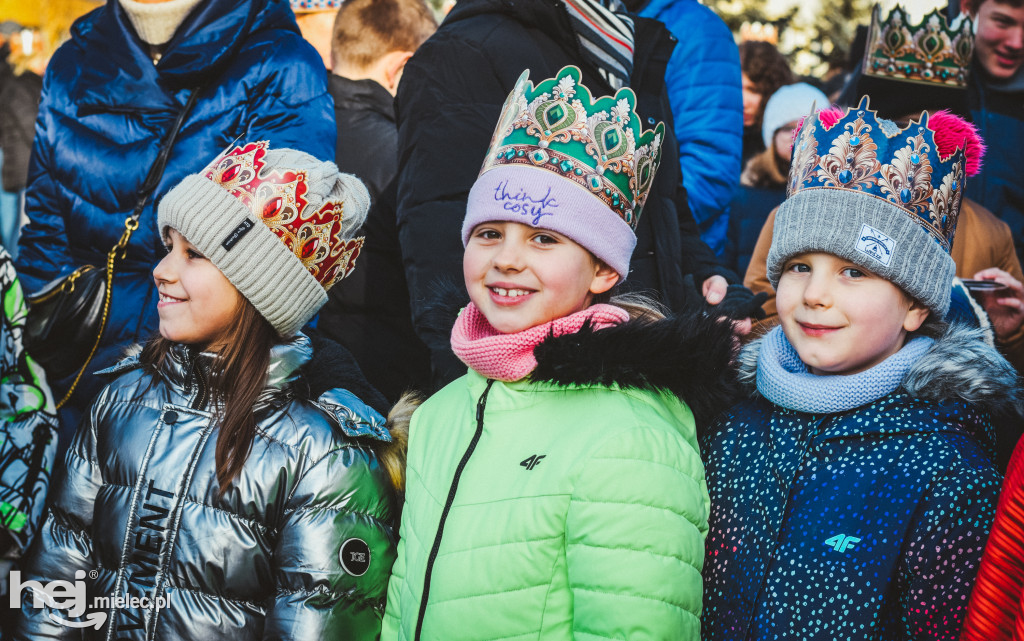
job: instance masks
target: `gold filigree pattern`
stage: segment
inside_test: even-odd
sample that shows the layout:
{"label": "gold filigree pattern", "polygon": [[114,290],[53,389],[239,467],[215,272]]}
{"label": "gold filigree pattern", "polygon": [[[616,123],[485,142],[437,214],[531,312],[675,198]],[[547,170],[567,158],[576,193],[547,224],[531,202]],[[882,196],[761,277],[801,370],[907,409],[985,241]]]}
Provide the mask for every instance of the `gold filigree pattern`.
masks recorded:
{"label": "gold filigree pattern", "polygon": [[867,189],[874,184],[874,176],[881,166],[876,156],[877,147],[870,134],[873,128],[864,121],[861,114],[855,121],[844,125],[845,132],[834,140],[829,153],[821,158],[819,175],[824,185],[855,190]]}
{"label": "gold filigree pattern", "polygon": [[951,237],[955,231],[963,192],[961,188],[964,178],[964,164],[958,160],[953,165],[951,171],[944,176],[938,188],[933,192],[929,209],[929,216],[932,223],[941,233],[945,237]]}
{"label": "gold filigree pattern", "polygon": [[817,168],[819,160],[817,152],[817,141],[815,135],[818,118],[812,115],[805,119],[797,140],[794,144],[794,151],[787,191],[787,196],[791,196],[803,183],[809,179]]}
{"label": "gold filigree pattern", "polygon": [[927,155],[931,148],[924,140],[922,131],[916,135],[907,138],[907,145],[895,151],[892,162],[883,166],[877,181],[881,191],[889,200],[915,214],[922,217],[928,209],[927,200],[931,197],[933,190],[931,183],[932,169]]}

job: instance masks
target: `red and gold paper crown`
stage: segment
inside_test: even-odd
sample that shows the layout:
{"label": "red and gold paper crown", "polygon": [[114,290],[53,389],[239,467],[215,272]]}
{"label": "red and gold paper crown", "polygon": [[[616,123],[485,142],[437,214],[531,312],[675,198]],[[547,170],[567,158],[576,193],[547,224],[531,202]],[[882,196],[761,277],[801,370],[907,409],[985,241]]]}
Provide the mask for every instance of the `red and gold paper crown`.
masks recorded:
{"label": "red and gold paper crown", "polygon": [[266,169],[264,159],[268,145],[267,141],[258,141],[229,149],[216,158],[201,172],[203,176],[222,187],[241,202],[285,244],[315,279],[326,289],[352,272],[364,241],[362,237],[345,240],[342,233],[344,202],[324,201],[318,208],[308,202],[307,172],[303,170],[288,170]]}

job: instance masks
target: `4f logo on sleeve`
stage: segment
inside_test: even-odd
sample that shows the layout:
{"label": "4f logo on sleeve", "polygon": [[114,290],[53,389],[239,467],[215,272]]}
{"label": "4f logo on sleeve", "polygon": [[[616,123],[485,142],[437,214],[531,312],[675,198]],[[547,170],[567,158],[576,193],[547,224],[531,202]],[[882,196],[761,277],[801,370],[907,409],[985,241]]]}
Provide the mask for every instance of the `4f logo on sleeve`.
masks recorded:
{"label": "4f logo on sleeve", "polygon": [[528,458],[524,460],[520,463],[520,466],[524,467],[528,470],[534,469],[545,457],[545,455],[533,455]]}
{"label": "4f logo on sleeve", "polygon": [[857,537],[838,534],[826,540],[824,544],[831,546],[836,552],[844,553],[847,549],[852,547],[862,540]]}

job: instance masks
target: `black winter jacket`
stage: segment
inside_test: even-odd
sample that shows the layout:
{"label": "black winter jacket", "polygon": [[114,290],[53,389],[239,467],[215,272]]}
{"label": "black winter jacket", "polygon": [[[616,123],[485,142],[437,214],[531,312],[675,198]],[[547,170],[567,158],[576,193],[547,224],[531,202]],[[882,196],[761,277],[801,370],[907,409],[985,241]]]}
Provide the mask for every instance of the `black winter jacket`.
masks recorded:
{"label": "black winter jacket", "polygon": [[[406,66],[396,101],[399,126],[398,233],[417,331],[430,347],[435,383],[446,382],[466,371],[450,352],[447,335],[428,333],[424,321],[431,293],[440,279],[462,283],[460,230],[468,193],[477,176],[504,100],[525,68],[535,83],[555,75],[566,64],[581,67],[583,81],[595,97],[615,93],[583,56],[562,0],[460,0],[435,34],[417,52]],[[693,273],[697,284],[717,272],[734,281],[735,277],[719,266],[711,250],[700,240],[698,229],[687,204],[677,156],[664,153],[651,194],[639,220],[638,239],[625,288],[651,290],[673,311],[681,311],[687,296],[684,275]],[[660,120],[666,123],[665,149],[677,149],[664,73],[676,39],[657,21],[635,17],[636,29],[633,77],[630,84],[637,95],[637,109],[647,129]]]}
{"label": "black winter jacket", "polygon": [[355,175],[364,181],[371,195],[372,205],[361,232],[366,238],[359,260],[360,268],[330,289],[328,302],[319,314],[318,329],[352,353],[368,379],[393,403],[408,389],[425,389],[429,384],[429,356],[427,348],[414,333],[395,221],[395,175],[397,171],[397,127],[395,120],[393,98],[382,86],[371,80],[354,81],[332,74],[329,79],[329,90],[334,100],[338,134],[335,162],[341,170]]}

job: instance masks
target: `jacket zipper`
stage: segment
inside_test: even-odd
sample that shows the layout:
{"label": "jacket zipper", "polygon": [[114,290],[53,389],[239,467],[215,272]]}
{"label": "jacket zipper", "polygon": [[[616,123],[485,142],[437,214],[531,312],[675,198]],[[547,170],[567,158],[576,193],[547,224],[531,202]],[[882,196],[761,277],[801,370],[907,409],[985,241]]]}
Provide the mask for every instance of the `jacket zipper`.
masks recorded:
{"label": "jacket zipper", "polygon": [[197,392],[195,397],[190,405],[191,409],[203,410],[205,408],[207,396],[207,383],[198,358],[193,361],[193,377],[197,388]]}
{"label": "jacket zipper", "polygon": [[832,416],[827,414],[816,422],[809,430],[800,455],[800,461],[789,484],[786,501],[783,507],[781,525],[775,532],[765,568],[754,599],[751,603],[751,612],[743,635],[744,639],[750,639],[750,631],[757,616],[757,609],[761,594],[766,584],[769,571],[769,564],[774,563],[779,544],[779,537],[792,497],[793,487],[802,469],[812,442],[821,432],[821,428]]}
{"label": "jacket zipper", "polygon": [[476,412],[476,430],[466,450],[455,471],[446,502],[441,515],[436,535],[426,565],[423,589],[414,636],[415,641],[420,641],[424,616],[428,601],[432,570],[435,561],[438,555],[446,520],[456,494],[461,475],[475,449],[482,434],[484,414],[487,396],[495,380],[489,379],[484,390],[478,401]]}

